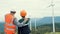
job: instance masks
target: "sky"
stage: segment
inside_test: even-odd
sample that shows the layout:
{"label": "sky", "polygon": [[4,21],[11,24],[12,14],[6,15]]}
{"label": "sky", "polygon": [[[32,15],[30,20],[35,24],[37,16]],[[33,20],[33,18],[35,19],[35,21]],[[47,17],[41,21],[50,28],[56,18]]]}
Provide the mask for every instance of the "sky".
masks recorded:
{"label": "sky", "polygon": [[[16,12],[15,17],[19,19],[20,17],[21,19],[20,15],[20,11],[23,9],[25,9],[27,12],[27,17],[32,18],[40,18],[50,16],[52,16],[52,7],[48,7],[51,3],[52,0],[0,0],[0,21],[3,21],[4,19],[4,15],[8,13],[12,10],[15,10]],[[54,16],[60,16],[60,7],[59,3],[60,5],[60,0],[54,0],[54,5],[55,3],[54,10]]]}

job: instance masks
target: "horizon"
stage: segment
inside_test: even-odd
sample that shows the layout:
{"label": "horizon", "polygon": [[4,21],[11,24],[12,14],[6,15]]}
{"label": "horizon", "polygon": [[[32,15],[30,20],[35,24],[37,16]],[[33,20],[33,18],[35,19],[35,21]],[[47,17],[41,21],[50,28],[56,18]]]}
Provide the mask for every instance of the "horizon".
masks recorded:
{"label": "horizon", "polygon": [[[38,19],[49,18],[53,18],[50,16],[45,16],[47,17],[37,18],[29,18],[32,19]],[[59,19],[60,16],[54,16],[54,18],[58,17]],[[2,20],[0,20],[0,22],[5,22]],[[18,20],[19,20],[19,19],[18,18]]]}

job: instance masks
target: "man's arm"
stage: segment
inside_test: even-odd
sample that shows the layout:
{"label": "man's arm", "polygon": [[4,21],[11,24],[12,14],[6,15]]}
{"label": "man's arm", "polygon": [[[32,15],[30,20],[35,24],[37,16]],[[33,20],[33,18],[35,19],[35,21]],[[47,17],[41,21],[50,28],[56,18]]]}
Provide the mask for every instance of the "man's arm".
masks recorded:
{"label": "man's arm", "polygon": [[19,27],[25,26],[24,25],[27,20],[28,19],[25,20],[21,23],[20,24],[16,18],[14,18],[14,24],[18,26]]}

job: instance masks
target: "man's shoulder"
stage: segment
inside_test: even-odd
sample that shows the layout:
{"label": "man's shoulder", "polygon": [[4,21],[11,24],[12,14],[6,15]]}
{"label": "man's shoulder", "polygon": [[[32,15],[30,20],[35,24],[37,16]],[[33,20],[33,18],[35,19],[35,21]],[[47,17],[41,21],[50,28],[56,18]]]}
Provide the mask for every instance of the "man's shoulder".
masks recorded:
{"label": "man's shoulder", "polygon": [[23,19],[19,19],[19,21],[20,23],[24,21]]}
{"label": "man's shoulder", "polygon": [[19,19],[19,21],[23,20],[24,19]]}

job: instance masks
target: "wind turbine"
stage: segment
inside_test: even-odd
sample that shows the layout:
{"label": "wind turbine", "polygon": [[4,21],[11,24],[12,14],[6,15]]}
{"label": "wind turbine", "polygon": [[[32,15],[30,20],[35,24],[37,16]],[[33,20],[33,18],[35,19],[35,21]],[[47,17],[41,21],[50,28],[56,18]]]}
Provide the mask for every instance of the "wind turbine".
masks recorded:
{"label": "wind turbine", "polygon": [[55,27],[54,16],[54,8],[55,4],[53,2],[53,0],[52,0],[50,5],[47,7],[52,7],[52,17],[53,29],[53,33],[55,34]]}
{"label": "wind turbine", "polygon": [[35,21],[35,31],[37,31],[36,22],[36,18]]}
{"label": "wind turbine", "polygon": [[32,30],[31,19],[30,21],[30,30]]}
{"label": "wind turbine", "polygon": [[[29,23],[30,23],[30,30],[32,30],[32,28],[31,19]],[[31,13],[29,16],[30,20],[31,18]]]}

